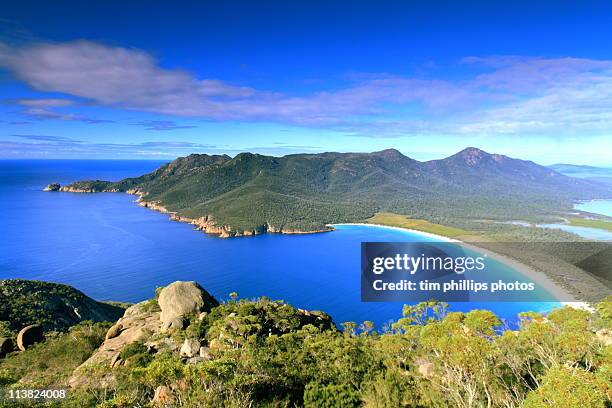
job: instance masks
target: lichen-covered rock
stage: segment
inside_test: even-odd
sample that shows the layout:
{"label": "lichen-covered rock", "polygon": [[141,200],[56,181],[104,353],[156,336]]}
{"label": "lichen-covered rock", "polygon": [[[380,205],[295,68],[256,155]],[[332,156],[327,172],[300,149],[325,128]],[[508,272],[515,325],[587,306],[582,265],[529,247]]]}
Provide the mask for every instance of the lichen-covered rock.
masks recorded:
{"label": "lichen-covered rock", "polygon": [[209,312],[211,308],[217,306],[218,302],[196,282],[177,281],[162,289],[159,296],[158,301],[161,311],[160,320],[166,324],[172,320],[190,313],[198,313],[204,311]]}
{"label": "lichen-covered rock", "polygon": [[180,350],[180,355],[183,357],[188,357],[190,358],[195,356],[199,354],[200,349],[201,345],[199,340],[195,339],[185,339],[185,340]]}
{"label": "lichen-covered rock", "polygon": [[14,347],[12,339],[8,338],[0,338],[0,358],[2,358],[14,350]]}
{"label": "lichen-covered rock", "polygon": [[206,361],[206,359],[202,357],[198,356],[197,356],[187,359],[186,363],[189,364],[196,364],[201,363]]}
{"label": "lichen-covered rock", "polygon": [[17,345],[20,350],[25,351],[29,347],[36,343],[41,342],[44,338],[44,334],[42,326],[38,325],[31,325],[23,328],[19,333],[17,337]]}
{"label": "lichen-covered rock", "polygon": [[185,318],[181,316],[179,316],[174,318],[167,321],[163,322],[161,328],[162,332],[170,331],[175,330],[181,330],[185,328],[186,322]]}

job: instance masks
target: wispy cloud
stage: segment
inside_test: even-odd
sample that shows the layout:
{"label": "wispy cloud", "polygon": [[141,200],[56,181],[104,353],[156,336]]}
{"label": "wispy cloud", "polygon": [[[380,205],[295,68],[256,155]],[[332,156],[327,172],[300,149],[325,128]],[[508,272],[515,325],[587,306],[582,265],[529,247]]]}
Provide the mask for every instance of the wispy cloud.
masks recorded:
{"label": "wispy cloud", "polygon": [[13,157],[77,157],[81,158],[86,157],[156,157],[172,158],[193,153],[217,152],[219,149],[214,145],[180,141],[149,141],[138,143],[94,143],[72,139],[67,137],[51,135],[38,135],[14,134],[12,138],[21,139],[17,141],[9,140],[0,140],[0,157],[8,158]]}
{"label": "wispy cloud", "polygon": [[[174,116],[213,120],[254,121],[267,121],[300,126],[332,129],[367,137],[391,137],[422,134],[492,135],[501,134],[566,136],[608,134],[612,129],[612,61],[575,58],[555,58],[508,56],[468,57],[458,62],[469,74],[460,79],[411,77],[381,74],[356,75],[341,89],[323,90],[299,96],[231,84],[217,79],[199,78],[187,71],[163,67],[149,54],[140,50],[105,45],[87,41],[65,43],[40,43],[18,48],[0,44],[0,66],[12,72],[14,76],[40,91],[66,94],[91,104]],[[63,111],[72,107],[64,99],[16,100],[28,115],[40,118],[67,120],[81,120],[88,123],[101,122]],[[187,128],[170,121],[147,121],[138,124],[152,130],[171,130]]]}
{"label": "wispy cloud", "polygon": [[20,99],[8,102],[19,106],[22,108],[20,113],[29,117],[41,120],[50,119],[69,121],[78,121],[90,124],[107,123],[112,123],[115,121],[104,119],[93,118],[72,113],[64,113],[55,109],[74,106],[75,102],[69,99],[53,98],[41,98],[37,99],[33,98],[27,99]]}
{"label": "wispy cloud", "polygon": [[36,135],[16,134],[10,136],[19,140],[0,140],[0,158],[24,157],[33,158],[58,157],[71,158],[131,158],[138,157],[149,158],[154,157],[170,159],[194,153],[223,154],[233,155],[246,151],[265,154],[282,155],[297,153],[322,151],[320,147],[303,145],[279,145],[236,148],[230,148],[223,146],[184,141],[147,141],[139,143],[95,143],[77,140],[62,136],[48,135]]}
{"label": "wispy cloud", "polygon": [[145,127],[145,130],[165,131],[181,129],[197,128],[193,125],[180,125],[173,121],[147,120],[149,121],[143,121],[134,124]]}
{"label": "wispy cloud", "polygon": [[54,142],[62,142],[77,143],[81,143],[80,141],[74,140],[66,137],[60,136],[46,135],[14,134],[10,135],[17,138],[35,141]]}

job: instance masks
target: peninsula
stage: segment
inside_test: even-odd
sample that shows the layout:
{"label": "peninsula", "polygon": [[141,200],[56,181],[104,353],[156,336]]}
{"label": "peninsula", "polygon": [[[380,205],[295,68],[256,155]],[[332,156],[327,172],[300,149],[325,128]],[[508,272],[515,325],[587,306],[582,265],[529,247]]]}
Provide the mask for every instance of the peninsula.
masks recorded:
{"label": "peninsula", "polygon": [[98,180],[78,181],[65,186],[51,184],[46,190],[54,191],[90,193],[99,192],[124,192],[138,195],[140,205],[170,214],[174,220],[192,223],[204,232],[226,237],[250,236],[265,233],[305,233],[331,230],[328,224],[364,221],[378,213],[393,213],[450,227],[454,231],[483,229],[475,224],[483,220],[504,221],[518,219],[534,221],[549,221],[569,211],[576,200],[599,198],[612,198],[612,187],[599,182],[569,177],[532,162],[515,159],[474,148],[468,148],[445,159],[422,162],[414,160],[393,149],[370,153],[339,153],[299,154],[275,157],[243,152],[237,156],[194,154],[177,159],[148,174],[115,182]]}

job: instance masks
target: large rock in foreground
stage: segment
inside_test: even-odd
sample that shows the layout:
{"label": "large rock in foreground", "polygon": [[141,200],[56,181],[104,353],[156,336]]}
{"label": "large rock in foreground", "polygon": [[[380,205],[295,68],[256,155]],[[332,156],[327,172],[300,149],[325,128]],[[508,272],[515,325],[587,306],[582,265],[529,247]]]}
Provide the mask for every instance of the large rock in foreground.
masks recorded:
{"label": "large rock in foreground", "polygon": [[[94,366],[108,366],[113,367],[120,364],[121,360],[119,355],[125,346],[136,342],[144,343],[150,340],[155,334],[159,333],[160,329],[159,309],[157,309],[151,301],[143,301],[126,309],[123,317],[113,326],[109,330],[103,343],[95,353],[79,367],[75,370],[68,381],[68,385],[74,388],[88,384],[91,380],[88,369]],[[109,384],[115,381],[113,373],[109,372],[105,379]]]}
{"label": "large rock in foreground", "polygon": [[162,289],[159,296],[158,301],[161,311],[160,320],[165,324],[169,324],[172,320],[190,313],[201,312],[208,312],[214,307],[219,305],[218,301],[214,298],[196,282],[177,281]]}

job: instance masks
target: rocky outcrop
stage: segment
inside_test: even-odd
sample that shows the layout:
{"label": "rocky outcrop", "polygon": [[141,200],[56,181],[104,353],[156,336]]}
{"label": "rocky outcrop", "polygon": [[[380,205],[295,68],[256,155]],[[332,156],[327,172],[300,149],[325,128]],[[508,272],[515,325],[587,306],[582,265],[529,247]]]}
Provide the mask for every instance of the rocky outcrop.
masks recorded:
{"label": "rocky outcrop", "polygon": [[[200,364],[217,358],[220,351],[235,347],[243,341],[246,327],[258,330],[265,336],[280,335],[309,326],[316,330],[336,330],[331,318],[323,312],[298,309],[286,304],[264,299],[243,304],[239,301],[221,305],[196,282],[177,281],[160,290],[157,298],[141,302],[126,309],[124,315],[108,330],[103,343],[86,361],[73,372],[67,383],[72,388],[91,387],[118,387],[119,375],[125,367],[138,363],[140,358],[155,359],[157,355],[171,355],[184,364]],[[168,383],[169,390],[174,392],[181,386],[179,380]],[[165,401],[166,390],[160,390],[154,401]],[[202,328],[208,328],[204,334]]]}
{"label": "rocky outcrop", "polygon": [[[185,340],[180,349],[168,331],[184,329],[186,322],[185,315],[192,313],[198,315],[210,311],[212,307],[218,306],[218,302],[199,285],[195,282],[189,282],[177,281],[162,289],[159,294],[158,300],[148,300],[132,306],[126,309],[124,315],[108,330],[104,342],[95,353],[78,368],[74,372],[68,383],[72,387],[79,387],[87,385],[90,380],[87,374],[89,368],[96,366],[104,366],[112,368],[128,364],[130,360],[122,360],[121,353],[126,346],[133,343],[142,343],[153,353],[164,350],[175,352],[188,359],[197,358],[199,362],[207,359],[201,355],[202,344],[200,340],[192,338]],[[116,380],[112,372],[105,379],[110,385]],[[205,356],[211,356],[205,352]]]}
{"label": "rocky outcrop", "polygon": [[160,318],[163,325],[170,325],[173,320],[184,316],[191,313],[209,312],[211,308],[217,306],[218,302],[196,282],[191,282],[177,281],[162,289],[159,295],[158,302],[161,311]]}
{"label": "rocky outcrop", "polygon": [[189,338],[185,340],[180,349],[180,356],[189,358],[194,357],[199,354],[201,346],[201,342],[197,339]]}
{"label": "rocky outcrop", "polygon": [[90,181],[83,181],[75,182],[65,186],[60,187],[59,191],[63,192],[82,193],[111,192],[117,191],[117,189],[113,189],[113,183],[111,182],[99,180],[92,180]]}
{"label": "rocky outcrop", "polygon": [[[160,312],[156,310],[151,310],[150,301],[145,301],[132,306],[125,310],[124,316],[111,328],[107,334],[106,339],[97,351],[78,368],[77,368],[68,382],[71,387],[77,387],[87,385],[89,380],[87,374],[87,368],[97,365],[115,366],[120,364],[119,358],[119,354],[126,345],[136,342],[147,343],[155,333],[159,332],[160,326]],[[108,382],[113,381],[112,375],[109,375]]]}
{"label": "rocky outcrop", "polygon": [[162,326],[161,328],[162,332],[177,330],[181,330],[185,328],[186,323],[186,319],[181,316],[179,316],[172,319],[170,319],[166,321],[162,321]]}
{"label": "rocky outcrop", "polygon": [[117,323],[111,327],[108,331],[105,337],[105,341],[116,337],[120,334],[123,329],[123,327],[122,323]]}
{"label": "rocky outcrop", "polygon": [[20,350],[24,351],[28,348],[44,339],[44,332],[42,326],[38,325],[31,325],[25,327],[18,333],[17,340],[17,345]]}
{"label": "rocky outcrop", "polygon": [[50,183],[52,184],[48,184],[43,190],[43,191],[48,192],[59,191],[61,187],[61,185],[57,183]]}
{"label": "rocky outcrop", "polygon": [[[74,372],[69,381],[70,387],[78,387],[88,384],[87,368],[92,366],[101,365],[113,368],[129,363],[129,359],[125,361],[121,359],[121,352],[127,344],[142,343],[153,352],[164,350],[174,351],[187,358],[197,357],[203,359],[199,354],[202,346],[198,339],[186,339],[179,352],[178,346],[169,334],[164,333],[173,330],[180,330],[184,328],[187,322],[184,316],[190,314],[200,315],[210,311],[212,307],[218,306],[218,302],[199,285],[195,282],[189,282],[177,281],[162,289],[157,300],[148,300],[132,306],[126,309],[123,315],[107,332],[105,340],[98,350]],[[107,379],[109,383],[115,380],[111,372]]]}

